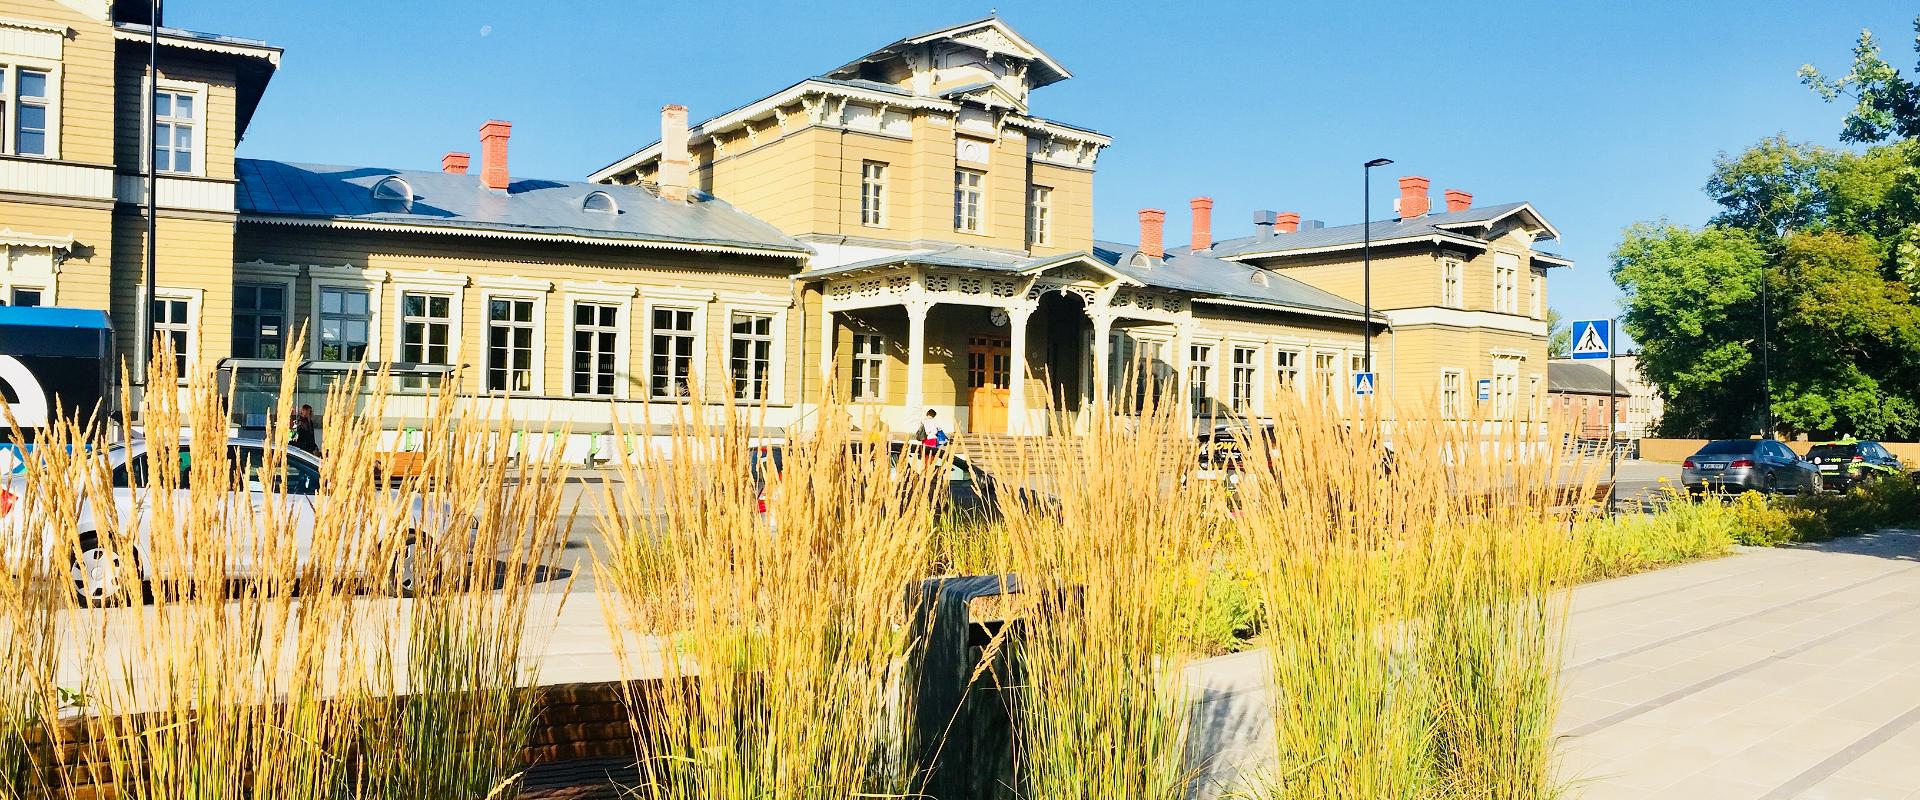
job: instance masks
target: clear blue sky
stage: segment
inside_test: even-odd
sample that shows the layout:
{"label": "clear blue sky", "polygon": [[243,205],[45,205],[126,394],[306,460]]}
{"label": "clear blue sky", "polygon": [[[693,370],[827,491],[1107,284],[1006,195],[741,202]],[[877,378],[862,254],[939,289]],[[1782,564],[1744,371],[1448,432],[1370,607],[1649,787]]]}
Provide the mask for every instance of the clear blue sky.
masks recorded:
{"label": "clear blue sky", "polygon": [[[1096,180],[1096,235],[1133,242],[1139,207],[1166,208],[1171,240],[1183,240],[1190,196],[1215,197],[1216,232],[1238,235],[1255,208],[1295,211],[1336,224],[1359,221],[1361,161],[1383,155],[1399,162],[1375,178],[1374,215],[1389,218],[1396,175],[1425,174],[1434,189],[1465,188],[1480,203],[1530,200],[1563,232],[1549,247],[1578,261],[1550,279],[1551,304],[1572,318],[1611,315],[1617,302],[1606,260],[1623,225],[1660,216],[1698,225],[1715,210],[1699,190],[1717,150],[1737,150],[1773,133],[1834,145],[1844,107],[1823,104],[1796,80],[1803,62],[1844,73],[1859,29],[1872,27],[1892,62],[1906,71],[1914,64],[1911,2],[1377,3],[1082,3],[991,0],[1007,21],[1077,75],[1034,94],[1033,113],[1111,134]],[[517,176],[577,179],[656,138],[660,105],[683,102],[696,121],[827,70],[899,37],[984,15],[991,5],[924,3],[658,3],[639,0],[515,2],[170,0],[165,8],[171,25],[268,40],[288,51],[240,151],[246,157],[432,169],[446,150],[477,150],[477,127],[489,117],[513,121],[512,172]]]}

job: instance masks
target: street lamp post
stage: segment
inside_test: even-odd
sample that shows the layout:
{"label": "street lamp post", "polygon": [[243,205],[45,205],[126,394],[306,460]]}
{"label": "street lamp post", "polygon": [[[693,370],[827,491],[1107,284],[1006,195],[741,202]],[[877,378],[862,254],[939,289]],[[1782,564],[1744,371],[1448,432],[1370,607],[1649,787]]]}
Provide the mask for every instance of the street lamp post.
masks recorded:
{"label": "street lamp post", "polygon": [[1392,160],[1384,157],[1370,160],[1363,164],[1363,352],[1363,370],[1370,374],[1374,372],[1371,357],[1371,229],[1370,172],[1372,168],[1392,164]]}

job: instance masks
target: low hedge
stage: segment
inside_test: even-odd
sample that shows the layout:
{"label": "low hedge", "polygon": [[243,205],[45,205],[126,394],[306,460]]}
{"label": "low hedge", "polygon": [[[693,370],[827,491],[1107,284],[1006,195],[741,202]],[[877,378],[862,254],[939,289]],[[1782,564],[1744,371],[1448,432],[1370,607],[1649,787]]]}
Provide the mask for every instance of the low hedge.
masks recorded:
{"label": "low hedge", "polygon": [[1906,526],[1920,522],[1920,488],[1910,476],[1881,478],[1839,493],[1770,497],[1751,492],[1743,494],[1729,504],[1737,519],[1735,539],[1740,545],[1773,546],[1802,542],[1817,542],[1866,533],[1882,528]]}

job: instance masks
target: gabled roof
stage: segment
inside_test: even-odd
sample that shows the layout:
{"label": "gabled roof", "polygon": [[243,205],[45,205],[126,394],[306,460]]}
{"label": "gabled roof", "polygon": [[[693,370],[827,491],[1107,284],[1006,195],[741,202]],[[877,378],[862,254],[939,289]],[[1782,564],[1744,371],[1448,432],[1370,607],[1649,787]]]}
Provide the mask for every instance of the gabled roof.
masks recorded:
{"label": "gabled roof", "polygon": [[[1550,238],[1558,238],[1558,232],[1525,201],[1472,208],[1455,212],[1432,213],[1416,218],[1372,222],[1371,239],[1375,246],[1414,242],[1451,242],[1474,247],[1484,246],[1486,241],[1480,234],[1506,218],[1524,213],[1537,223]],[[1216,242],[1208,253],[1218,258],[1247,260],[1270,256],[1293,255],[1352,249],[1361,246],[1366,238],[1365,227],[1361,223],[1342,226],[1300,230],[1296,232],[1243,237]]]}
{"label": "gabled roof", "polygon": [[1555,359],[1548,362],[1548,387],[1550,392],[1558,393],[1606,395],[1611,383],[1614,395],[1624,397],[1630,395],[1630,391],[1619,383],[1610,380],[1607,370],[1591,364]]}
{"label": "gabled roof", "polygon": [[[292,163],[236,158],[237,183],[236,202],[243,221],[514,238],[554,239],[585,243],[804,258],[810,251],[771,225],[708,196],[697,194],[693,203],[667,201],[640,187],[514,178],[505,193],[487,189],[477,174]],[[412,200],[404,204],[374,198],[373,187],[391,176],[403,180]],[[596,192],[613,199],[617,214],[584,210],[583,201]]]}
{"label": "gabled roof", "polygon": [[941,39],[953,40],[986,50],[1023,59],[1032,64],[1029,75],[1031,88],[1037,88],[1071,78],[1072,74],[1043,51],[1015,31],[996,15],[989,16],[903,38],[826,73],[830,77],[857,77],[861,64],[884,60],[897,54],[902,49]]}
{"label": "gabled roof", "polygon": [[[1168,289],[1260,307],[1357,320],[1364,319],[1364,308],[1360,305],[1285,275],[1239,263],[1209,256],[1170,252],[1145,267],[1138,263],[1144,259],[1136,245],[1100,241],[1095,243],[1094,256],[1107,263],[1115,270],[1145,285]],[[1384,323],[1384,316],[1376,313],[1375,318]]]}

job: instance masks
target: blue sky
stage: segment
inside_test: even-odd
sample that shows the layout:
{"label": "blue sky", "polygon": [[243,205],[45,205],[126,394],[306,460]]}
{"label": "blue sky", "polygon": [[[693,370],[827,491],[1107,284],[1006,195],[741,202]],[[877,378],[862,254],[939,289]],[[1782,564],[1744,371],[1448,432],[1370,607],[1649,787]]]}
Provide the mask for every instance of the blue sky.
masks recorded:
{"label": "blue sky", "polygon": [[[1611,315],[1617,301],[1606,259],[1625,224],[1655,217],[1699,225],[1715,208],[1700,192],[1714,155],[1776,133],[1834,145],[1844,107],[1824,104],[1798,83],[1795,71],[1803,62],[1844,73],[1859,29],[1872,27],[1895,66],[1912,69],[1911,2],[1457,3],[1102,3],[992,0],[1001,16],[1077,76],[1035,93],[1032,112],[1113,135],[1096,179],[1096,236],[1135,241],[1137,208],[1166,208],[1171,241],[1185,239],[1188,197],[1211,195],[1217,235],[1239,234],[1254,209],[1290,210],[1337,225],[1359,221],[1361,162],[1379,155],[1399,162],[1375,175],[1374,216],[1388,219],[1398,174],[1429,176],[1436,204],[1447,187],[1471,191],[1477,204],[1529,199],[1564,233],[1547,247],[1577,259],[1577,266],[1550,279],[1551,304],[1572,318]],[[991,6],[941,3],[505,2],[171,0],[168,24],[266,40],[288,51],[240,151],[246,157],[433,169],[448,150],[477,150],[477,128],[488,117],[515,122],[511,159],[515,176],[577,179],[656,138],[660,105],[683,102],[696,121],[827,70],[899,37],[984,15]]]}

